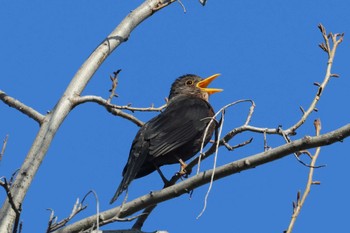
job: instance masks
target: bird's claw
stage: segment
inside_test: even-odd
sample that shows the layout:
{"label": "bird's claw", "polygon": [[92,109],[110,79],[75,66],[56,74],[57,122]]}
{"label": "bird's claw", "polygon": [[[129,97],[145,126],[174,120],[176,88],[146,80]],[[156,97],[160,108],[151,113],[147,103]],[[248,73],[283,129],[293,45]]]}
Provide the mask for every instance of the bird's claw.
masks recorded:
{"label": "bird's claw", "polygon": [[178,172],[177,173],[178,176],[180,176],[184,178],[189,178],[187,177],[191,174],[192,170],[193,169],[187,168],[187,163],[186,166],[181,165],[180,171]]}

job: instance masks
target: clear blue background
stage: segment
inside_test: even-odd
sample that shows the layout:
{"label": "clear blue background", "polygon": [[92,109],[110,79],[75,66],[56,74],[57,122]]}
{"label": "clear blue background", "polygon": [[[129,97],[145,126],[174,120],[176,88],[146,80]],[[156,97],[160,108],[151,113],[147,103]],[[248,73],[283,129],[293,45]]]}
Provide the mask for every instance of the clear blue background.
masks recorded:
{"label": "clear blue background", "polygon": [[[298,106],[308,107],[317,90],[313,83],[322,81],[325,73],[327,56],[317,45],[323,41],[317,25],[322,22],[328,31],[346,33],[345,38],[336,55],[333,72],[340,74],[340,78],[331,80],[318,105],[319,111],[312,114],[293,139],[314,134],[313,119],[321,118],[324,133],[349,123],[349,76],[350,44],[347,36],[350,32],[350,4],[347,0],[329,1],[324,0],[314,1],[219,1],[209,0],[204,8],[195,0],[183,0],[187,14],[177,2],[155,14],[134,31],[128,41],[116,50],[100,68],[83,93],[108,97],[110,85],[109,74],[122,68],[117,92],[120,96],[113,102],[120,105],[131,103],[136,107],[161,106],[173,80],[184,73],[194,73],[204,77],[217,73],[223,74],[211,86],[224,88],[224,92],[212,96],[211,102],[215,109],[239,99],[252,98],[257,105],[251,124],[255,126],[273,128],[281,125],[287,129],[302,116]],[[140,1],[29,1],[1,1],[0,14],[1,41],[0,46],[0,89],[44,114],[53,108],[79,67],[93,50]],[[60,128],[30,189],[23,205],[23,232],[44,232],[50,213],[45,209],[52,208],[61,220],[68,216],[76,198],[82,198],[91,188],[97,192],[102,210],[110,208],[109,201],[121,179],[121,172],[127,159],[131,142],[138,129],[133,123],[110,114],[102,107],[89,102],[73,110]],[[304,190],[308,169],[297,162],[292,155],[281,160],[220,180],[214,184],[206,211],[200,219],[195,219],[202,209],[207,185],[196,190],[191,199],[185,195],[160,205],[145,224],[144,231],[165,230],[172,232],[281,232],[287,228],[292,212],[292,204],[298,190]],[[314,186],[296,223],[294,232],[345,232],[348,228],[350,203],[349,174],[349,139],[322,149],[318,164],[327,164],[325,168],[316,170],[314,179],[321,181],[321,186]],[[38,130],[38,125],[33,120],[0,102],[0,138],[9,137],[6,153],[0,164],[0,176],[9,177],[22,163]],[[263,151],[263,135],[245,133],[232,140],[230,144],[237,144],[253,136],[253,143],[232,153],[221,147],[218,159],[219,165]],[[162,182],[156,173],[132,183],[129,192],[129,200],[162,187]],[[224,132],[243,124],[249,105],[243,104],[232,108],[227,112]],[[88,208],[73,220],[95,214],[95,199],[88,197]],[[269,146],[274,147],[285,143],[280,136],[268,136]],[[103,229],[127,229],[134,223],[122,223],[109,224]],[[157,113],[134,113],[141,119],[146,121]],[[179,167],[175,165],[163,169],[168,176],[172,175]],[[202,169],[212,167],[213,157],[202,164]],[[6,196],[2,190],[0,196],[1,202]]]}

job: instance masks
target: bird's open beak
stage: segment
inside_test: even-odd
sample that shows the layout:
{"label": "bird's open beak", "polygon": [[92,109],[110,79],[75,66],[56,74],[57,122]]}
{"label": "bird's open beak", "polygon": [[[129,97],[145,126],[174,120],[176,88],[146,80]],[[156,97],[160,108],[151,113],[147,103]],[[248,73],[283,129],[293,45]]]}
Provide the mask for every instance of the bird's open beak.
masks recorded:
{"label": "bird's open beak", "polygon": [[215,74],[211,76],[199,82],[198,82],[196,86],[202,90],[203,91],[207,92],[209,94],[213,94],[218,92],[222,92],[223,90],[224,89],[211,88],[207,88],[207,87],[213,80],[217,78],[220,74]]}

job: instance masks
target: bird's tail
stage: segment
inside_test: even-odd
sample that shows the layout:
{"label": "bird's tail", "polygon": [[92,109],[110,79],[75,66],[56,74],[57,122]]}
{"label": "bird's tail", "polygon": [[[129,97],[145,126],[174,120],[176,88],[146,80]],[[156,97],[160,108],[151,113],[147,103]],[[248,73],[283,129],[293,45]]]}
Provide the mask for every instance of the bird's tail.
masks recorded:
{"label": "bird's tail", "polygon": [[127,190],[128,184],[126,184],[124,176],[123,179],[115,193],[110,201],[110,204],[114,203],[123,192],[123,191]]}
{"label": "bird's tail", "polygon": [[123,178],[118,188],[110,202],[110,204],[111,204],[116,201],[119,196],[123,193],[123,191],[127,190],[130,184],[135,178],[139,172],[141,167],[142,167],[147,156],[148,151],[145,149],[149,148],[144,145],[145,143],[143,140],[139,139],[139,132],[136,136],[136,137],[139,141],[134,140],[132,148],[129,156],[128,161],[122,172]]}
{"label": "bird's tail", "polygon": [[141,160],[139,164],[137,160],[135,163],[133,158],[129,159],[131,158],[128,159],[132,161],[128,161],[127,165],[124,167],[123,174],[123,178],[116,191],[110,202],[110,204],[111,204],[116,201],[119,196],[126,190],[128,189],[128,187],[130,184],[135,178],[139,170],[140,164],[142,164],[143,160],[142,162]]}

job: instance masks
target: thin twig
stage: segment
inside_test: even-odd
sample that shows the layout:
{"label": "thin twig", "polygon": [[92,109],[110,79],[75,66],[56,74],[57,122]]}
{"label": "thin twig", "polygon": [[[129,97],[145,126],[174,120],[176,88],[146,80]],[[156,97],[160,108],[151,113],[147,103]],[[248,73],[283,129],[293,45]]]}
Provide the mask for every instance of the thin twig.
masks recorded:
{"label": "thin twig", "polygon": [[[296,220],[302,208],[311,189],[311,185],[315,184],[319,184],[319,182],[314,183],[313,179],[313,175],[315,167],[316,162],[320,152],[321,147],[317,147],[315,154],[312,157],[309,173],[307,183],[302,197],[300,200],[300,192],[298,192],[296,204],[293,204],[293,213],[288,229],[284,232],[287,233],[291,233],[294,226]],[[321,122],[318,118],[314,121],[314,125],[316,130],[316,136],[320,135],[321,126]]]}
{"label": "thin twig", "polygon": [[222,140],[218,143],[222,142],[221,143],[230,151],[232,151],[238,148],[245,146],[253,141],[253,138],[251,138],[243,142],[233,146],[230,146],[229,143],[226,142]]}
{"label": "thin twig", "polygon": [[138,111],[141,112],[160,112],[168,105],[166,104],[163,105],[159,107],[149,106],[151,107],[131,107],[131,105],[122,105],[124,106],[113,105],[110,107],[123,110],[128,110],[132,112]]}
{"label": "thin twig", "polygon": [[125,119],[129,120],[134,123],[138,126],[141,126],[145,123],[143,122],[134,116],[130,114],[124,112],[114,107],[116,105],[109,104],[104,98],[97,96],[92,96],[90,95],[88,96],[75,97],[74,102],[75,106],[88,102],[93,102],[103,106],[106,107],[107,110],[114,115],[119,116]]}
{"label": "thin twig", "polygon": [[[54,215],[54,211],[51,209],[47,209],[51,211],[51,212],[49,220],[48,225],[46,232],[49,233],[59,229],[60,228],[64,227],[71,219],[87,207],[83,205],[83,200],[84,202],[86,195],[81,203],[79,200],[79,198],[78,197],[75,203],[69,216],[59,222],[57,222],[57,216]],[[88,195],[90,193],[89,191]]]}
{"label": "thin twig", "polygon": [[110,80],[112,81],[112,86],[110,90],[109,89],[110,94],[108,100],[107,98],[107,103],[110,104],[113,98],[114,97],[118,97],[118,95],[116,93],[116,89],[118,85],[118,75],[121,71],[121,69],[118,70],[114,72],[113,73],[114,76],[110,76]]}
{"label": "thin twig", "polygon": [[2,160],[3,156],[5,152],[6,147],[9,135],[8,134],[4,137],[6,138],[3,140],[2,150],[1,148],[0,157],[0,163]]}
{"label": "thin twig", "polygon": [[[308,155],[310,159],[312,158],[311,153],[306,150],[302,151],[300,151],[293,153],[293,154],[295,158],[300,163],[304,166],[309,167],[307,168],[311,168],[312,166],[306,163],[302,160],[300,158],[301,155],[304,154]],[[292,141],[288,135],[287,136],[283,130],[281,130],[283,138],[284,138],[287,143],[290,143]],[[325,167],[325,165],[321,165],[317,166],[313,166],[313,168],[318,168]]]}
{"label": "thin twig", "polygon": [[266,132],[263,133],[264,143],[264,151],[266,151],[270,149],[272,147],[268,146],[267,139],[267,137]]}
{"label": "thin twig", "polygon": [[184,12],[185,14],[186,12],[186,10],[185,5],[180,1],[182,0],[177,0],[177,1],[180,5],[182,8]]}
{"label": "thin twig", "polygon": [[138,126],[142,126],[144,123],[133,115],[126,113],[120,110],[128,110],[132,112],[138,111],[145,112],[159,112],[163,110],[166,106],[166,104],[163,105],[159,107],[152,107],[154,106],[144,108],[132,107],[128,105],[121,106],[108,103],[108,100],[105,99],[99,96],[87,95],[86,96],[76,97],[75,97],[73,101],[75,106],[88,102],[93,102],[105,107],[108,111],[114,115],[119,116],[125,119],[129,120],[134,123]]}
{"label": "thin twig", "polygon": [[109,102],[105,99],[99,96],[89,95],[85,95],[87,96],[76,97],[74,100],[74,102],[75,106],[88,102],[92,102],[97,103],[105,107],[121,110],[128,110],[132,112],[138,111],[143,112],[159,112],[163,110],[166,106],[166,104],[163,105],[159,107],[149,106],[151,107],[131,107],[131,105],[116,105],[108,103]]}
{"label": "thin twig", "polygon": [[83,204],[87,196],[91,193],[93,193],[94,197],[95,197],[96,205],[96,230],[98,233],[100,224],[99,221],[100,221],[99,214],[100,213],[99,200],[97,193],[93,190],[90,190],[84,197],[82,200],[81,204]]}

